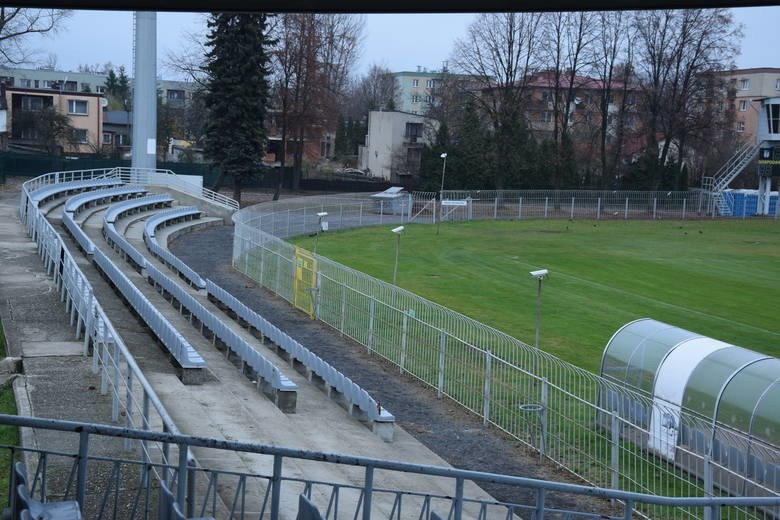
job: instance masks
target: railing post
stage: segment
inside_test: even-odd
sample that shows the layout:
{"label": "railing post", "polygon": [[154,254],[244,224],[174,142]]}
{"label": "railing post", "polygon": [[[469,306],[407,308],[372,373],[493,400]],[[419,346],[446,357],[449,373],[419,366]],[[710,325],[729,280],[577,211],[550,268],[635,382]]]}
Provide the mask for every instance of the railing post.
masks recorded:
{"label": "railing post", "polygon": [[682,213],[682,220],[684,220],[686,216],[686,205],[687,199],[684,198],[683,200]]}
{"label": "railing post", "polygon": [[402,374],[404,370],[406,354],[407,344],[408,313],[404,310],[403,315],[401,335],[401,347],[399,368],[399,372]]}
{"label": "railing post", "polygon": [[282,464],[283,460],[281,455],[275,455],[273,465],[273,475],[271,481],[272,488],[271,501],[271,512],[270,519],[278,519],[279,515],[281,498],[282,470]]}
{"label": "railing post", "polygon": [[360,204],[359,217],[359,226],[362,226],[363,210],[363,203],[361,200]]}
{"label": "railing post", "polygon": [[367,466],[365,471],[363,495],[363,514],[362,516],[363,520],[371,520],[372,497],[374,468],[371,466]]}
{"label": "railing post", "polygon": [[196,491],[196,469],[193,459],[189,459],[187,465],[187,481],[186,504],[186,513],[188,518],[194,517],[196,516],[195,509],[196,499],[195,495]]}
{"label": "railing post", "polygon": [[[134,406],[133,403],[134,399],[133,392],[133,372],[128,365],[126,380],[126,414],[125,425],[128,429],[132,428],[132,415]],[[129,438],[125,438],[124,449],[129,452],[132,446],[132,442]]]}
{"label": "railing post", "polygon": [[653,217],[654,221],[656,219],[657,209],[657,198],[654,198],[653,201]]}
{"label": "railing post", "polygon": [[178,469],[177,492],[176,502],[182,507],[185,505],[186,497],[187,482],[188,450],[187,445],[183,444],[179,444],[178,447],[179,452],[178,455]]}
{"label": "railing post", "polygon": [[624,219],[626,220],[628,219],[629,201],[628,197],[626,197],[625,202]]}
{"label": "railing post", "polygon": [[545,488],[538,488],[537,490],[536,505],[535,514],[534,516],[535,520],[544,520],[545,502]]}
{"label": "railing post", "polygon": [[497,218],[498,201],[498,197],[497,196],[494,200],[494,208],[493,217],[495,221]]}
{"label": "railing post", "polygon": [[491,395],[491,372],[492,354],[489,350],[485,352],[485,378],[483,388],[483,425],[487,425],[489,419]]}
{"label": "railing post", "polygon": [[445,352],[446,338],[446,334],[443,329],[439,329],[440,331],[440,344],[438,376],[437,393],[437,397],[441,399],[443,395],[444,382]]}
{"label": "railing post", "polygon": [[79,432],[79,441],[78,464],[77,471],[76,494],[76,499],[82,511],[84,511],[85,501],[86,482],[89,444],[89,434],[85,429]]}
{"label": "railing post", "polygon": [[[149,464],[150,460],[148,452],[148,441],[142,439],[141,444],[141,451],[142,459],[144,463],[141,469],[142,474],[141,477],[141,487],[144,488],[148,485],[148,472],[147,468]],[[150,408],[150,396],[144,388],[142,407],[142,429],[147,432],[150,428],[149,414]]]}
{"label": "railing post", "polygon": [[522,219],[522,207],[523,199],[524,198],[520,197],[518,207],[518,219]]}
{"label": "railing post", "polygon": [[463,512],[464,492],[464,479],[460,477],[456,479],[456,490],[455,497],[453,503],[453,516],[454,520],[461,520]]}
{"label": "railing post", "polygon": [[384,206],[384,201],[380,201],[380,211],[379,224],[382,225],[383,223],[383,217],[384,211],[383,204]]}
{"label": "railing post", "polygon": [[575,198],[575,197],[572,197],[571,202],[571,206],[570,217],[573,221],[574,217]]}
{"label": "railing post", "polygon": [[597,220],[600,220],[601,204],[601,200],[600,196],[597,200]]}
{"label": "railing post", "polygon": [[548,197],[545,197],[544,212],[544,218],[546,219],[548,215]]}
{"label": "railing post", "polygon": [[120,350],[117,342],[114,342],[113,346],[112,363],[114,374],[112,380],[112,386],[114,390],[112,393],[112,420],[116,423],[119,419],[119,383],[121,379],[121,370],[119,364],[119,354]]}

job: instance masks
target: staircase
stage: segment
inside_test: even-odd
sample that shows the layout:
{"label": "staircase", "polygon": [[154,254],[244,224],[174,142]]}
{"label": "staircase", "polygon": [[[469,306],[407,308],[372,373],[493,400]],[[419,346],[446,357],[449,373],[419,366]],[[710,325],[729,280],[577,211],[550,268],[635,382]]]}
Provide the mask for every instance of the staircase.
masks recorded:
{"label": "staircase", "polygon": [[725,216],[729,216],[733,214],[733,197],[723,191],[745,168],[756,156],[761,144],[746,143],[736,150],[732,157],[712,176],[702,178],[702,188],[712,194],[714,203],[721,215]]}

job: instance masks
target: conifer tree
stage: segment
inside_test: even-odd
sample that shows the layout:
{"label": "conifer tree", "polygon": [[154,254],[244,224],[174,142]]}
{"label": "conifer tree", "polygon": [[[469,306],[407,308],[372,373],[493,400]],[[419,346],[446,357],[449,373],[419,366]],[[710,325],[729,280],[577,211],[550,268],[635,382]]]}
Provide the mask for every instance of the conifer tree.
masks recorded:
{"label": "conifer tree", "polygon": [[232,178],[233,197],[240,202],[242,185],[260,175],[261,163],[266,147],[266,131],[264,125],[267,110],[268,88],[268,48],[272,43],[267,36],[267,15],[263,13],[213,13],[207,23],[210,31],[206,45],[209,49],[206,55],[207,91],[205,102],[208,114],[205,132],[205,153],[219,174],[214,189],[218,189],[225,178]]}

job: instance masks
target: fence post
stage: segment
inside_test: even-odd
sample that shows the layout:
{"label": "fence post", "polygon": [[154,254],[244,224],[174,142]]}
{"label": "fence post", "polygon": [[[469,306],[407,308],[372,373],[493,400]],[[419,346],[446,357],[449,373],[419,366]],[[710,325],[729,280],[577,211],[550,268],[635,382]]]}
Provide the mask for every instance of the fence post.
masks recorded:
{"label": "fence post", "polygon": [[485,352],[485,378],[483,388],[483,425],[487,425],[489,419],[491,395],[491,370],[492,354],[489,350]]}
{"label": "fence post", "polygon": [[[132,416],[134,407],[133,384],[133,372],[128,365],[126,380],[127,378],[126,389],[126,414],[125,427],[129,429],[133,427],[132,420]],[[132,439],[125,439],[124,447],[126,451],[130,451],[132,446]]]}
{"label": "fence post", "polygon": [[620,469],[619,458],[620,428],[619,418],[616,411],[613,411],[611,415],[611,459],[612,481],[612,489],[619,490],[619,473]]}
{"label": "fence post", "polygon": [[[711,459],[706,454],[703,459],[703,484],[705,496],[709,497],[713,497],[713,476]],[[717,520],[716,510],[713,506],[705,507],[705,520]]]}
{"label": "fence post", "polygon": [[546,219],[548,215],[548,197],[545,197],[544,214],[544,218]]}
{"label": "fence post", "polygon": [[653,217],[654,221],[656,219],[657,205],[657,198],[654,198],[653,203]]}
{"label": "fence post", "polygon": [[363,201],[360,202],[359,219],[359,226],[362,226],[363,208]]}
{"label": "fence post", "polygon": [[116,423],[119,419],[119,402],[120,396],[119,389],[119,385],[121,378],[121,369],[119,365],[119,355],[120,349],[118,343],[114,342],[113,344],[112,363],[114,373],[113,378],[112,385],[114,389],[112,397],[112,420]]}
{"label": "fence post", "polygon": [[446,334],[443,329],[439,329],[440,331],[440,344],[438,377],[437,392],[437,397],[441,399],[443,395],[444,379],[445,355]]}
{"label": "fence post", "polygon": [[367,347],[369,351],[373,350],[373,337],[374,327],[375,307],[376,299],[371,295],[370,306],[369,327],[368,336]]}
{"label": "fence post", "polygon": [[321,287],[321,271],[318,269],[316,273],[315,297],[314,314],[316,320],[319,320],[320,312],[320,307],[321,299],[320,295]]}
{"label": "fence post", "polygon": [[303,214],[302,229],[302,233],[306,233],[306,211],[307,209],[305,205],[303,208]]}
{"label": "fence post", "polygon": [[380,201],[380,211],[379,224],[381,225],[383,224],[383,220],[384,208],[383,210],[384,201]]}
{"label": "fence post", "polygon": [[600,220],[601,202],[601,200],[600,196],[597,200],[597,220]]}
{"label": "fence post", "polygon": [[340,203],[340,218],[339,229],[343,229],[343,203]]}
{"label": "fence post", "polygon": [[548,416],[547,409],[549,400],[548,396],[549,390],[549,386],[547,378],[542,378],[541,391],[541,409],[539,413],[539,426],[540,430],[539,435],[539,446],[540,462],[543,462],[546,455],[546,451],[548,431]]}
{"label": "fence post", "polygon": [[[290,211],[291,211],[288,207],[287,214],[287,230],[286,235],[289,237],[291,234],[291,216]],[[304,219],[305,221],[305,216]]]}
{"label": "fence post", "polygon": [[687,199],[683,199],[682,215],[682,219],[684,220],[686,216],[686,205]]}
{"label": "fence post", "polygon": [[626,197],[625,204],[624,219],[627,220],[628,218],[629,201],[628,197]]}
{"label": "fence post", "polygon": [[519,200],[518,211],[518,218],[521,219],[522,219],[522,207],[523,199],[521,196]]}
{"label": "fence post", "polygon": [[342,297],[341,314],[341,318],[339,331],[342,335],[344,334],[345,322],[346,316],[345,318],[346,304],[346,284],[342,283]]}
{"label": "fence post", "polygon": [[401,349],[400,356],[399,373],[403,374],[405,363],[406,354],[407,346],[407,335],[408,319],[408,315],[407,311],[403,311],[403,315],[401,335]]}
{"label": "fence post", "polygon": [[572,197],[571,202],[571,206],[570,217],[573,221],[574,217],[575,198],[575,197]]}
{"label": "fence post", "polygon": [[494,212],[493,217],[495,221],[497,218],[498,201],[498,197],[495,197],[494,202]]}

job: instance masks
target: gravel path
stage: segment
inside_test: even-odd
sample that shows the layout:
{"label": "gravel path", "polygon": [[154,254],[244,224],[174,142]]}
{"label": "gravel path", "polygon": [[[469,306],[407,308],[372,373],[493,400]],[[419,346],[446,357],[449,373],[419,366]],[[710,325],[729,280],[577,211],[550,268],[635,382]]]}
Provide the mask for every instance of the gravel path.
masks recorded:
{"label": "gravel path", "polygon": [[[448,399],[438,399],[434,390],[409,377],[399,375],[397,368],[376,355],[369,355],[364,347],[321,323],[314,321],[291,307],[289,303],[265,289],[231,267],[233,226],[216,226],[191,232],[172,241],[168,247],[202,276],[213,280],[364,388],[396,417],[397,424],[455,467],[466,469],[581,484],[567,473],[548,463],[540,464],[538,455],[495,428],[483,426],[480,418]],[[547,506],[608,514],[616,514],[607,502],[593,498],[548,494]],[[526,489],[499,485],[482,485],[484,489],[500,501],[529,504],[535,503],[535,493]],[[350,449],[345,445],[343,452],[347,453]]]}

